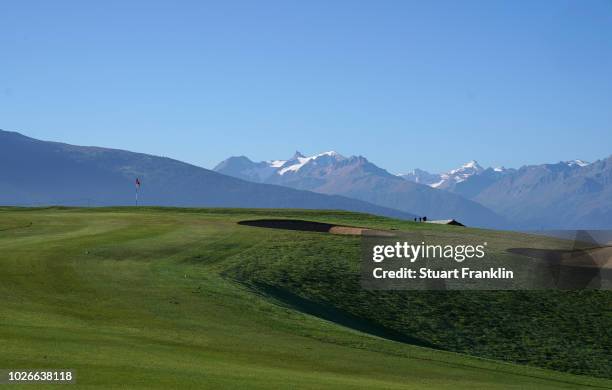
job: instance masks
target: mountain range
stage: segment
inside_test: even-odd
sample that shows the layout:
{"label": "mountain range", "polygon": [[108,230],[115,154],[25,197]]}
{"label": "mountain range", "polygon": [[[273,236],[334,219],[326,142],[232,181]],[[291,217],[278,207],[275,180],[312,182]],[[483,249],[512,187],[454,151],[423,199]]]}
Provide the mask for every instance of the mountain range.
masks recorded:
{"label": "mountain range", "polygon": [[612,156],[592,163],[577,159],[550,164],[528,165],[518,169],[494,168],[483,168],[475,161],[470,161],[459,168],[442,174],[434,174],[418,169],[399,176],[411,181],[424,183],[436,188],[441,188],[477,202],[508,218],[516,227],[526,229],[551,228],[591,229],[608,229],[612,227]]}
{"label": "mountain range", "polygon": [[62,143],[42,141],[27,137],[18,133],[0,130],[0,205],[42,206],[47,205],[105,206],[114,205],[135,205],[135,181],[138,177],[142,183],[140,201],[141,205],[182,206],[286,208],[337,209],[363,212],[406,219],[415,218],[412,214],[337,195],[327,195],[280,186],[255,183],[228,176],[206,169],[168,158],[107,148],[75,146]]}
{"label": "mountain range", "polygon": [[254,182],[276,184],[328,194],[338,194],[434,218],[455,218],[471,226],[512,228],[517,229],[612,229],[612,157],[591,163],[580,160],[565,161],[553,164],[528,165],[518,169],[499,167],[482,168],[475,159],[455,169],[442,173],[431,173],[417,168],[405,174],[394,175],[370,162],[363,156],[345,157],[336,152],[331,151],[307,157],[298,152],[290,159],[254,162],[244,156],[231,157],[216,166],[215,171]]}
{"label": "mountain range", "polygon": [[79,146],[33,139],[17,133],[0,130],[0,205],[76,205],[83,206],[134,205],[134,182],[137,177],[142,181],[140,205],[184,206],[341,209],[409,219],[424,215],[431,219],[456,219],[470,226],[512,229],[612,229],[612,157],[589,163],[579,159],[551,164],[529,165],[518,168],[483,168],[475,160],[444,173],[431,173],[418,169],[399,175],[393,174],[360,156],[346,157],[332,151],[306,157],[297,151],[290,159],[254,162],[244,156],[229,158],[210,170],[168,158],[108,148]]}
{"label": "mountain range", "polygon": [[214,170],[221,173],[243,179],[263,183],[274,184],[321,193],[341,195],[365,201],[387,207],[413,213],[433,219],[446,219],[455,218],[471,226],[499,228],[510,226],[509,222],[483,205],[453,193],[406,180],[375,165],[362,156],[345,157],[335,151],[331,151],[307,157],[298,152],[286,160],[273,160],[261,162],[254,162],[244,156],[231,157],[217,165]]}

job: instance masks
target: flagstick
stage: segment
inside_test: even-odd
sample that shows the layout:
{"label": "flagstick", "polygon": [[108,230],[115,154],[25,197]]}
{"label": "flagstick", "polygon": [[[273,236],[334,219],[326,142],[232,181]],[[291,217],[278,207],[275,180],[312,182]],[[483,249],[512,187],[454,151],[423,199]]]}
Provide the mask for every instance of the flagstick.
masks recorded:
{"label": "flagstick", "polygon": [[141,185],[139,178],[136,178],[135,183],[135,195],[136,207],[138,207],[138,201],[140,185]]}

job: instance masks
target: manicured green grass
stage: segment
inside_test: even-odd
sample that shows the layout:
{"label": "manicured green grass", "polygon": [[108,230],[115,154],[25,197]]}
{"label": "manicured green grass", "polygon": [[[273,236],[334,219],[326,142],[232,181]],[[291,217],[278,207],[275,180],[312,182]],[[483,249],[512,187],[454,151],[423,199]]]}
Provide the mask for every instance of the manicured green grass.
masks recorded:
{"label": "manicured green grass", "polygon": [[[501,358],[498,345],[524,340],[523,349],[506,358],[512,360],[553,342],[536,338],[555,336],[549,331],[537,333],[539,327],[549,328],[575,320],[575,314],[548,312],[555,303],[562,309],[588,303],[596,306],[579,308],[599,325],[563,328],[555,343],[573,331],[575,340],[566,350],[589,362],[603,356],[603,365],[610,365],[609,357],[596,350],[606,346],[598,327],[609,323],[610,294],[537,294],[512,297],[512,293],[483,293],[441,297],[436,293],[419,293],[408,305],[402,303],[411,293],[367,293],[356,290],[354,277],[357,264],[358,239],[317,233],[286,231],[239,226],[235,222],[242,219],[272,217],[297,218],[380,228],[431,229],[456,235],[457,230],[348,213],[289,210],[109,209],[24,209],[0,208],[0,368],[71,368],[77,371],[78,387],[123,388],[224,388],[459,389],[612,387],[612,381],[499,362],[390,341],[375,335],[390,329],[436,347]],[[546,315],[528,319],[526,313],[513,312],[512,305],[531,299],[538,304],[517,307],[534,315],[541,304]],[[467,326],[464,321],[478,321],[476,314],[465,315],[456,305],[468,303],[475,307],[463,309],[490,319]],[[562,362],[566,357],[553,350],[549,355],[551,361]],[[558,370],[579,371],[573,364],[552,366]],[[543,366],[540,352],[526,362]],[[451,343],[449,335],[453,333],[468,341]],[[503,322],[515,324],[517,335],[502,334],[513,327]],[[484,325],[481,337],[474,337],[477,324]],[[505,299],[507,309],[497,311],[497,304]],[[598,367],[591,374],[610,376]],[[596,332],[588,337],[580,333],[587,330]],[[493,239],[507,236],[489,232]],[[389,308],[399,308],[401,312],[387,313]],[[516,324],[531,319],[531,326]],[[445,324],[450,330],[437,333]]]}

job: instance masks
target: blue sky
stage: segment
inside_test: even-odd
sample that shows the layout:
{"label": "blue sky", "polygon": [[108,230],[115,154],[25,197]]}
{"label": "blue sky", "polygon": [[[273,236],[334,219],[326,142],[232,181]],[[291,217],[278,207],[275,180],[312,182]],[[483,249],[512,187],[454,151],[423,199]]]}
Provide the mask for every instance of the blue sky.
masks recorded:
{"label": "blue sky", "polygon": [[289,1],[280,1],[147,1],[113,2],[21,1],[0,3],[0,128],[42,139],[127,149],[172,157],[209,168],[227,156],[244,154],[256,160],[290,157],[296,149],[308,154],[332,149],[344,154],[360,154],[395,173],[418,167],[432,171],[446,170],[474,158],[484,165],[513,166],[578,158],[591,160],[612,155],[612,0],[566,1]]}

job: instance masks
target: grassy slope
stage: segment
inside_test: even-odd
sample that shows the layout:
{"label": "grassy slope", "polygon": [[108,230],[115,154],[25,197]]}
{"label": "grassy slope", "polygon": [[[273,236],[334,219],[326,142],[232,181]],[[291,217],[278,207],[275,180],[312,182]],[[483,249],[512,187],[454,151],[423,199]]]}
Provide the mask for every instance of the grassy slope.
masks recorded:
{"label": "grassy slope", "polygon": [[[417,347],[381,339],[297,311],[270,296],[221,276],[225,274],[289,290],[309,300],[342,304],[330,298],[330,280],[321,280],[311,272],[321,266],[338,275],[352,272],[343,255],[354,253],[355,238],[252,228],[233,224],[239,219],[272,214],[353,224],[405,228],[411,224],[343,213],[206,210],[28,210],[0,209],[0,314],[0,368],[75,368],[80,388],[86,385],[179,388],[191,387],[270,388],[360,388],[575,388],[584,386],[611,387],[611,381],[477,359],[463,355]],[[343,297],[352,290],[350,277],[337,291]],[[433,321],[438,313],[423,313],[423,317]],[[611,295],[605,294],[598,297],[609,304]],[[596,313],[600,308],[583,309],[588,313]],[[348,312],[355,305],[343,305]],[[302,262],[293,253],[304,255]]]}
{"label": "grassy slope", "polygon": [[[612,291],[365,291],[359,285],[359,238],[342,236],[271,231],[273,244],[236,258],[236,265],[227,273],[300,308],[311,308],[313,303],[327,305],[328,311],[313,311],[330,318],[357,317],[382,326],[393,335],[407,338],[422,345],[489,358],[511,361],[564,371],[610,378],[612,374]],[[506,248],[555,246],[554,240],[514,233],[396,222],[372,221],[375,226],[409,230],[420,229],[425,236],[435,231],[435,236],[466,243],[489,242],[489,254],[503,256]],[[294,291],[298,296],[286,294]]]}

